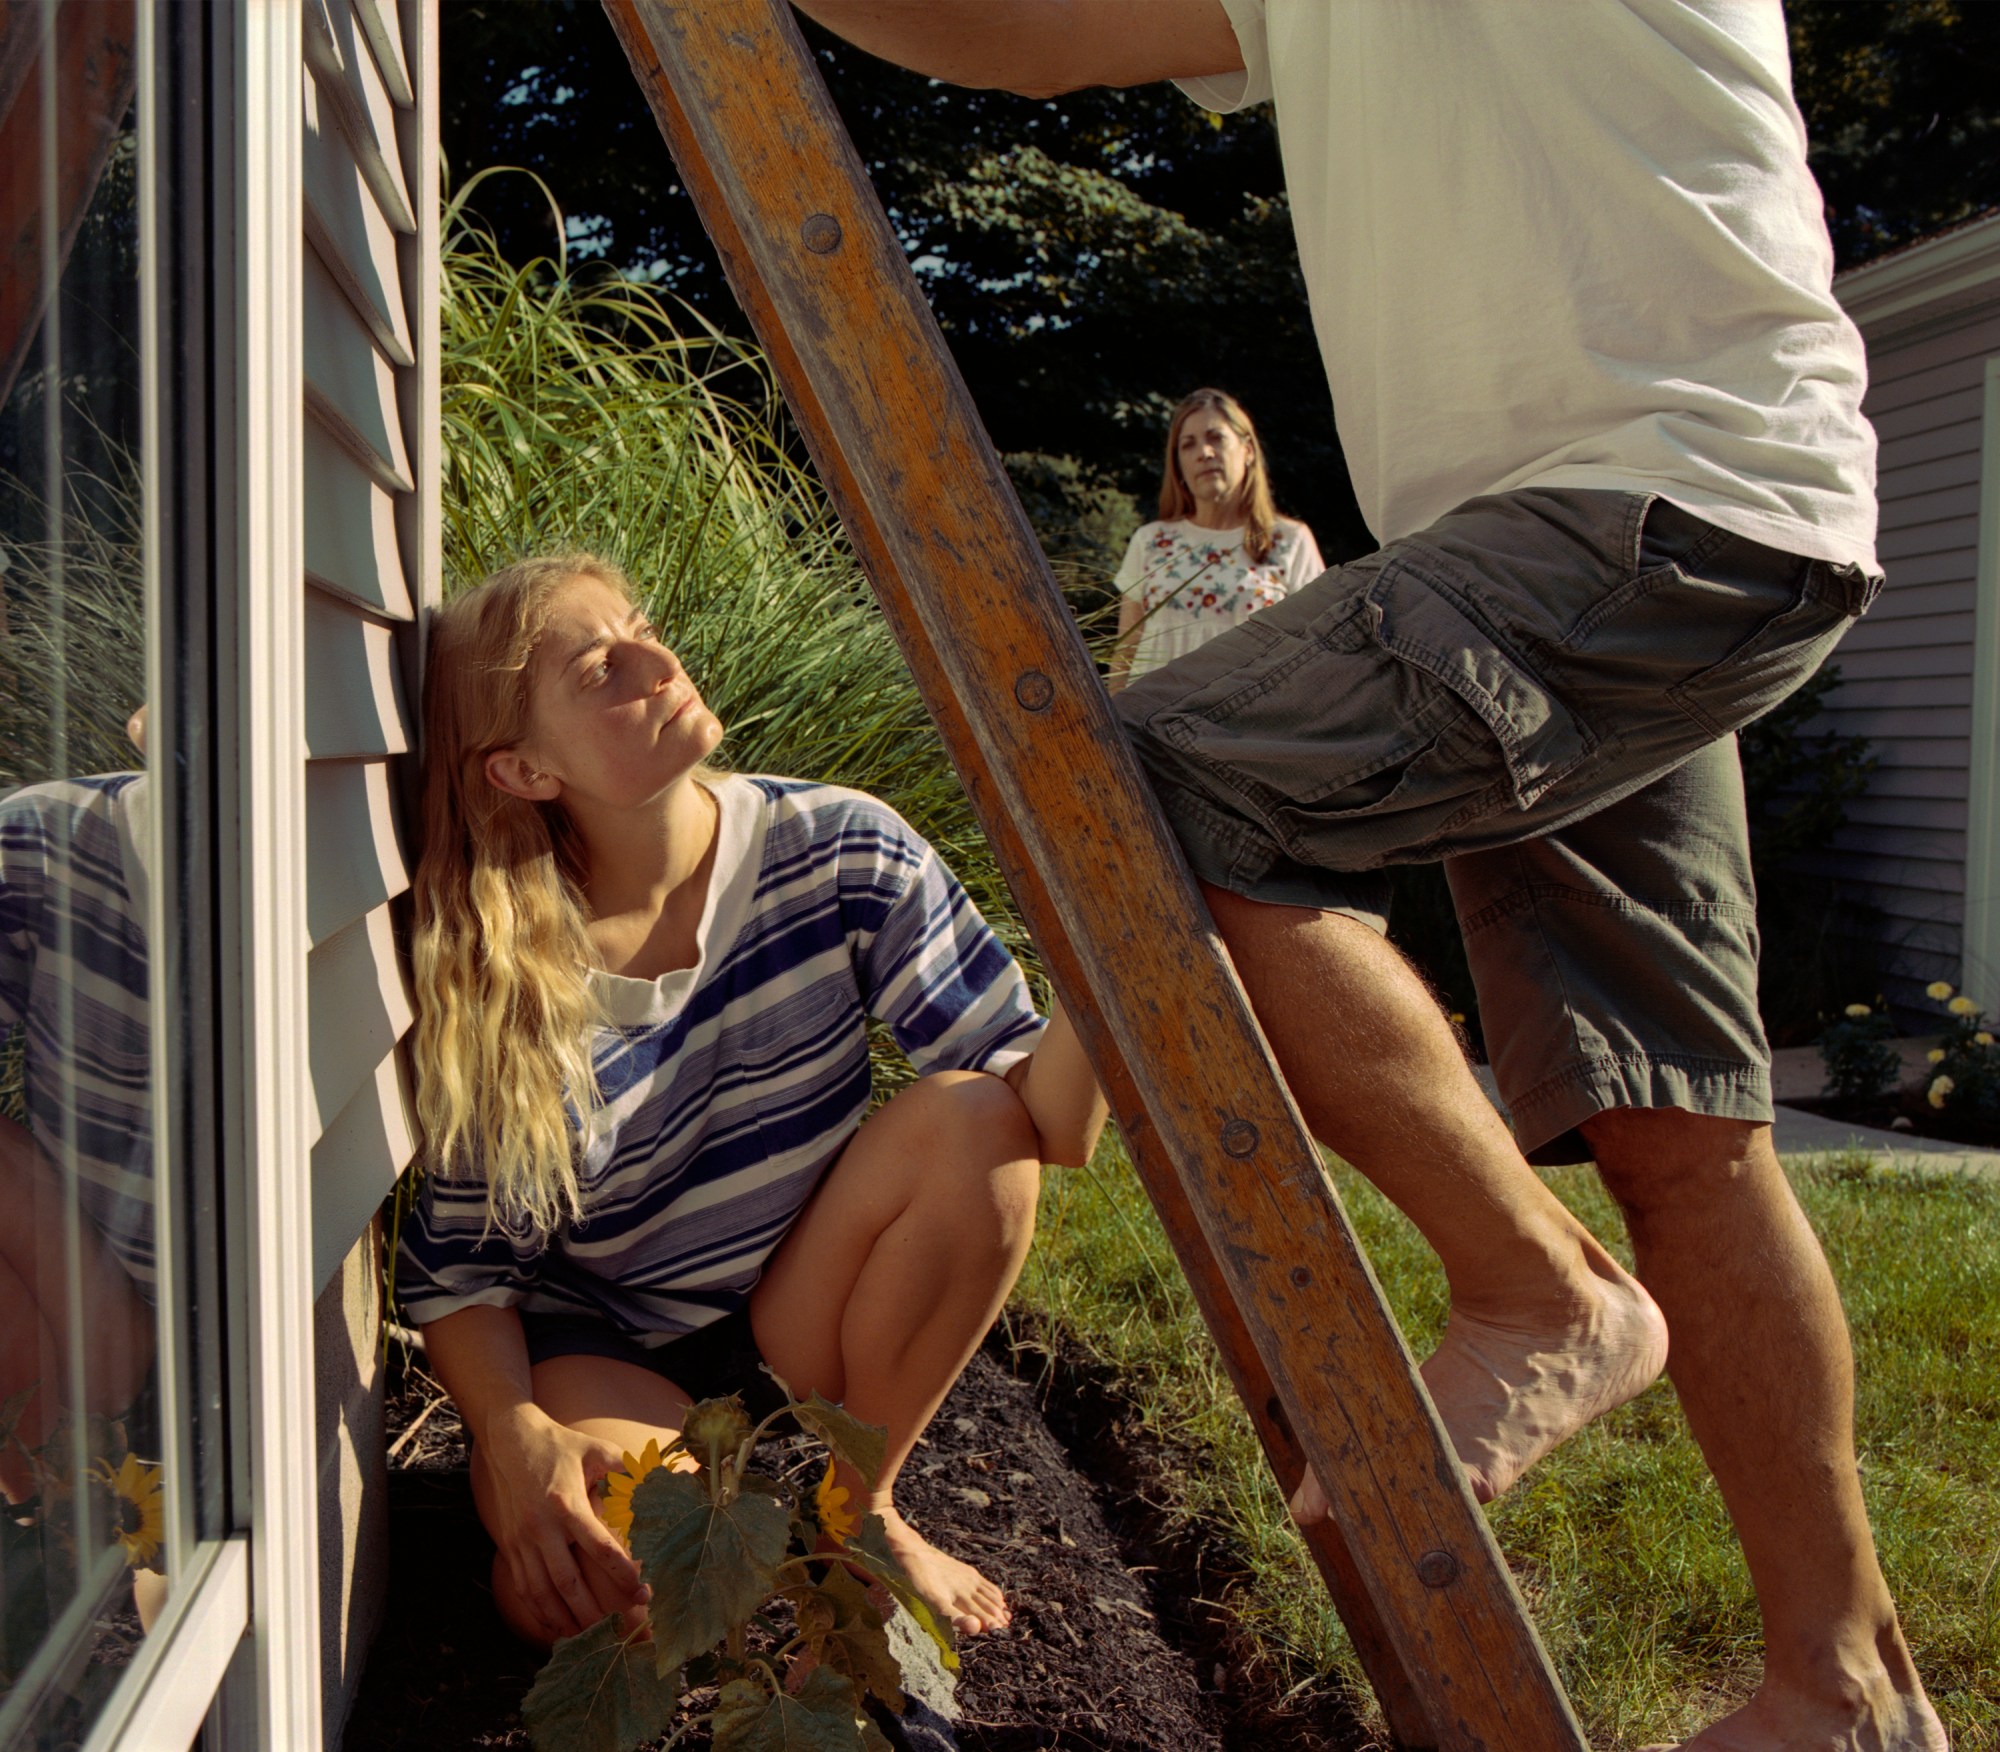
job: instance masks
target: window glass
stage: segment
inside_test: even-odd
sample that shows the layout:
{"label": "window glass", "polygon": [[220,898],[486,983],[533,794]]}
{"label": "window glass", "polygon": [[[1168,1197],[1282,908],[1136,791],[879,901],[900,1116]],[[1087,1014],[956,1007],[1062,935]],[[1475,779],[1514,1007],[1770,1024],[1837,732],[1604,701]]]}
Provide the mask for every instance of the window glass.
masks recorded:
{"label": "window glass", "polygon": [[78,1742],[164,1604],[174,1566],[169,1498],[187,1484],[162,1430],[151,987],[159,959],[148,939],[154,800],[143,746],[148,645],[144,587],[139,137],[133,112],[136,10],[124,0],[84,4],[8,4],[0,19],[0,591],[0,1497],[0,1745],[53,1748]]}

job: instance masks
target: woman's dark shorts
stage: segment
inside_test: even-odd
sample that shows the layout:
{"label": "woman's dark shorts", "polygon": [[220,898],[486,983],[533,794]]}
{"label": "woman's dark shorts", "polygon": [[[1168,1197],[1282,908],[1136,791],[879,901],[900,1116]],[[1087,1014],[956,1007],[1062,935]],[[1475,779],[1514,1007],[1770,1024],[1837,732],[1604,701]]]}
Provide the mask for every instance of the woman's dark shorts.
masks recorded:
{"label": "woman's dark shorts", "polygon": [[1496,1077],[1531,1161],[1585,1160],[1575,1126],[1604,1108],[1670,1106],[1749,1121],[1770,1119],[1768,1051],[1755,1003],[1757,942],[1743,795],[1733,734],[1812,674],[1880,583],[1856,569],[1796,557],[1725,531],[1653,494],[1533,489],[1469,501],[1428,529],[1348,565],[1120,693],[1115,704],[1198,877],[1256,900],[1343,912],[1384,928],[1389,864],[1443,861],[1464,933]]}
{"label": "woman's dark shorts", "polygon": [[531,1366],[565,1356],[584,1355],[614,1359],[650,1371],[679,1388],[693,1402],[739,1394],[752,1419],[760,1420],[786,1403],[785,1395],[763,1366],[746,1305],[709,1325],[656,1346],[644,1346],[596,1316],[523,1312],[521,1316]]}

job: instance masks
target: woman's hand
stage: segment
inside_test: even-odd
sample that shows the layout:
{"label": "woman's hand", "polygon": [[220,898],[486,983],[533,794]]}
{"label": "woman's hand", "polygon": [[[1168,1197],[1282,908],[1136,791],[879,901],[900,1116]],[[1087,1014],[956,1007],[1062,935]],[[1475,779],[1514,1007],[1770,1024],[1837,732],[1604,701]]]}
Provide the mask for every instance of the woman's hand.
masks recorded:
{"label": "woman's hand", "polygon": [[591,1492],[597,1482],[623,1466],[623,1455],[616,1445],[557,1423],[532,1403],[521,1403],[494,1414],[477,1437],[477,1448],[489,1474],[491,1532],[519,1594],[552,1639],[578,1634],[609,1613],[643,1607],[649,1598],[636,1563],[595,1512]]}
{"label": "woman's hand", "polygon": [[579,1633],[609,1613],[639,1607],[648,1599],[636,1564],[593,1510],[591,1487],[624,1463],[617,1445],[559,1423],[533,1402],[531,1368],[519,1314],[513,1307],[472,1304],[424,1325],[428,1361],[457,1406],[473,1441],[474,1488],[482,1520],[493,1537],[512,1590],[502,1590],[504,1612],[507,1592],[550,1640]]}

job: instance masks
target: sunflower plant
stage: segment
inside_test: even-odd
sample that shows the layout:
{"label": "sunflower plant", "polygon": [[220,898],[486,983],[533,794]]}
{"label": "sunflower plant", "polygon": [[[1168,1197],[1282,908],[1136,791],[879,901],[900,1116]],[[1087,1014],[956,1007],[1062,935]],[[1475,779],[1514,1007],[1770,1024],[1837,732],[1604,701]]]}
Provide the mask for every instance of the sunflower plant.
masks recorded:
{"label": "sunflower plant", "polygon": [[[865,1709],[870,1697],[900,1715],[910,1690],[948,1694],[958,1663],[951,1636],[890,1552],[881,1517],[855,1511],[835,1469],[844,1463],[871,1489],[883,1459],[886,1434],[814,1394],[789,1403],[754,1427],[736,1397],[704,1401],[691,1408],[680,1436],[664,1449],[652,1441],[607,1482],[602,1516],[628,1545],[652,1594],[647,1622],[633,1631],[616,1612],[556,1646],[524,1702],[523,1717],[537,1752],[626,1752],[666,1735],[684,1701],[697,1695],[706,1707],[688,1710],[668,1746],[706,1722],[716,1751],[887,1752],[888,1742]],[[828,1449],[827,1469],[810,1493],[749,1467],[760,1441],[787,1415]]]}
{"label": "sunflower plant", "polygon": [[[115,1547],[130,1570],[161,1569],[164,1522],[163,1470],[129,1451],[124,1421],[91,1414],[79,1430],[66,1418],[60,1419],[44,1441],[30,1444],[19,1427],[39,1383],[31,1383],[0,1403],[0,1451],[16,1462],[27,1491],[9,1500],[0,1524],[0,1700],[4,1701],[43,1648],[51,1627],[75,1599],[81,1578],[97,1570],[97,1553]],[[78,1447],[95,1456],[88,1464],[77,1465]]]}

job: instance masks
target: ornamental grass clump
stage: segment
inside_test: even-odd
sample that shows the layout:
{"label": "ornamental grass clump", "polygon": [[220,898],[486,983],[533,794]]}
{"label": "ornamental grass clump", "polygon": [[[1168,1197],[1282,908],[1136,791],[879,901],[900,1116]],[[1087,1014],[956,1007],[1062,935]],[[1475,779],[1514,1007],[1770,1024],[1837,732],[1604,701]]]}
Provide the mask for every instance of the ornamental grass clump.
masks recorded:
{"label": "ornamental grass clump", "polygon": [[[939,852],[1011,953],[1032,971],[1039,965],[991,850],[888,626],[788,423],[765,355],[656,291],[557,256],[516,266],[467,205],[488,176],[523,172],[486,171],[468,181],[448,206],[442,266],[443,549],[447,596],[522,556],[581,549],[615,560],[630,577],[639,604],[685,664],[726,729],[719,762],[740,771],[794,775],[864,789],[891,805]],[[898,1053],[878,1052],[875,1067],[885,1090],[909,1075]]]}
{"label": "ornamental grass clump", "polygon": [[[890,1552],[882,1519],[847,1508],[848,1492],[834,1484],[834,1461],[844,1463],[872,1488],[883,1458],[885,1433],[817,1396],[789,1403],[753,1428],[737,1398],[704,1401],[691,1408],[680,1436],[663,1451],[652,1441],[609,1486],[606,1520],[626,1541],[652,1594],[647,1624],[631,1632],[615,1612],[578,1636],[559,1641],[524,1703],[522,1714],[538,1752],[627,1752],[667,1734],[684,1699],[698,1696],[667,1745],[706,1723],[715,1751],[888,1752],[888,1741],[865,1710],[868,1698],[900,1715],[909,1691],[948,1696],[958,1662],[950,1635]],[[827,1472],[811,1495],[748,1467],[760,1440],[787,1414],[830,1450]]]}
{"label": "ornamental grass clump", "polygon": [[1862,1102],[1880,1101],[1894,1089],[1901,1070],[1900,1059],[1892,1043],[1897,1033],[1886,1004],[1878,1000],[1877,1006],[1850,1002],[1839,1018],[1825,1026],[1818,1044],[1826,1072],[1826,1093],[1841,1099]]}

